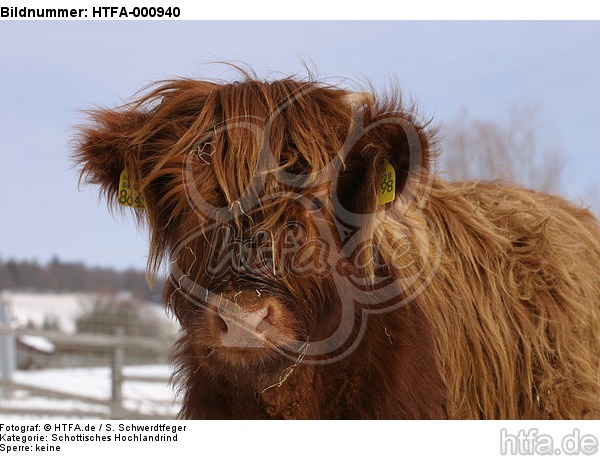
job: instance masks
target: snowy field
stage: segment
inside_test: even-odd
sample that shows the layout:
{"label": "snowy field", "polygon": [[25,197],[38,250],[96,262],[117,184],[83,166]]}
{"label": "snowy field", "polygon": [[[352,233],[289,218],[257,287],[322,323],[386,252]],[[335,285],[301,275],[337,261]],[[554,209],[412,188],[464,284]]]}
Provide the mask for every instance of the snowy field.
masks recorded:
{"label": "snowy field", "polygon": [[[30,390],[13,389],[7,398],[6,393],[0,389],[0,419],[71,418],[81,417],[92,418],[106,416],[111,410],[111,369],[107,367],[69,367],[26,370],[15,370],[12,375],[12,381],[20,385],[26,385]],[[92,307],[99,295],[80,293],[38,293],[6,291],[0,294],[0,301],[8,306],[8,325],[14,328],[42,327],[45,321],[54,321],[57,325],[56,330],[64,334],[76,334],[76,319]],[[129,366],[124,368],[123,376],[158,377],[165,381],[125,381],[122,385],[122,406],[126,412],[152,417],[174,418],[179,408],[174,392],[168,381],[171,372],[169,366],[161,365]],[[22,334],[17,338],[17,352],[23,362],[30,358],[49,360],[45,367],[58,365],[70,361],[62,366],[79,366],[87,354],[67,345],[67,349],[76,351],[55,355],[55,344],[43,336]],[[151,320],[159,322],[157,338],[175,334],[178,328],[173,319],[168,318],[163,307],[148,303],[142,312]],[[80,398],[65,398],[53,392],[93,398],[87,402]],[[53,390],[48,395],[35,389]],[[6,364],[0,371],[0,376],[4,375]],[[165,344],[171,343],[167,337]],[[0,353],[1,361],[5,353]],[[118,296],[125,299],[128,295]],[[94,365],[94,359],[89,364]],[[50,411],[44,414],[42,410]]]}
{"label": "snowy field", "polygon": [[[17,327],[24,327],[31,325],[39,328],[47,321],[53,321],[57,323],[60,331],[67,333],[76,333],[76,321],[78,317],[90,309],[99,295],[95,293],[44,293],[14,292],[6,291],[0,294],[0,299],[6,302],[10,305],[13,323]],[[176,332],[178,327],[174,320],[168,317],[163,306],[148,303],[145,310],[156,319],[163,322],[168,332],[172,333]],[[122,299],[127,299],[130,294],[122,293],[115,296]]]}
{"label": "snowy field", "polygon": [[[79,401],[38,396],[26,391],[14,391],[8,400],[0,396],[0,419],[35,419],[40,418],[67,419],[76,417],[72,412],[91,413],[87,418],[94,418],[110,410],[108,405],[111,395],[111,375],[109,367],[92,368],[54,369],[31,371],[16,371],[13,380],[17,383],[35,387],[50,389],[65,393],[83,395],[108,401],[106,405],[89,404]],[[126,381],[123,385],[123,405],[127,410],[147,415],[175,418],[179,408],[174,390],[167,382],[134,382]],[[148,366],[129,366],[124,368],[124,376],[148,376],[169,378],[170,368],[166,365],[150,365]],[[2,413],[6,408],[17,409],[49,409],[55,411],[64,411],[64,415],[24,414]]]}

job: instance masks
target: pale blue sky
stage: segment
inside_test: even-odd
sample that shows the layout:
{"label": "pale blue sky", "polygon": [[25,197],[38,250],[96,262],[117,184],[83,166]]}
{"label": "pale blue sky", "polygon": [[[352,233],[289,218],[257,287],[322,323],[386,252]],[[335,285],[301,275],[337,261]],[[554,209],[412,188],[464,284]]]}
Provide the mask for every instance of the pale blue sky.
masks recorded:
{"label": "pale blue sky", "polygon": [[95,106],[114,106],[152,81],[178,76],[223,77],[222,68],[206,63],[217,60],[238,60],[251,65],[261,76],[274,72],[303,74],[302,59],[313,61],[322,76],[368,77],[378,87],[394,76],[405,92],[415,96],[424,115],[433,115],[437,123],[449,122],[465,107],[471,117],[494,118],[505,116],[511,106],[527,103],[539,104],[545,142],[558,145],[567,153],[564,186],[570,197],[584,195],[588,187],[596,185],[600,164],[600,22],[160,22],[31,22],[2,22],[0,28],[0,257],[47,261],[55,254],[66,260],[81,260],[90,265],[145,267],[147,234],[136,229],[131,217],[112,217],[98,198],[96,188],[77,189],[77,175],[67,157],[74,126],[83,119],[77,111]]}

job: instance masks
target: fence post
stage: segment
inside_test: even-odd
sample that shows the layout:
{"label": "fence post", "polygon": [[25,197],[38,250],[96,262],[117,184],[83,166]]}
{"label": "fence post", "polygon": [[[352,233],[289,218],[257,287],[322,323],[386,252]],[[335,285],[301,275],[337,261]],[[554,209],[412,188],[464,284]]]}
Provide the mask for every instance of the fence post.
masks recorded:
{"label": "fence post", "polygon": [[115,330],[115,343],[112,355],[112,397],[111,414],[112,419],[119,419],[123,417],[123,402],[122,391],[124,376],[123,372],[124,362],[124,345],[123,341],[124,329],[123,327],[117,327]]}
{"label": "fence post", "polygon": [[[8,302],[3,301],[0,296],[0,378],[6,382],[11,382],[16,365],[16,345],[14,333],[11,333],[11,317]],[[0,397],[6,399],[10,397],[11,393],[9,385],[0,389]]]}

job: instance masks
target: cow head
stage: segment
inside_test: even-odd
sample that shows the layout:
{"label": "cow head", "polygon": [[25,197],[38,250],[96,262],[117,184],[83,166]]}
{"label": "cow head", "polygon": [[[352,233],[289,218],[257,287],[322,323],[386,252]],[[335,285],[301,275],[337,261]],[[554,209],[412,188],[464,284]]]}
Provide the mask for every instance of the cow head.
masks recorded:
{"label": "cow head", "polygon": [[133,103],[111,110],[90,111],[91,123],[81,128],[76,154],[84,180],[100,185],[111,203],[119,200],[119,184],[123,170],[143,200],[143,207],[132,209],[148,224],[151,235],[149,266],[154,270],[165,260],[171,273],[163,297],[184,328],[183,342],[191,359],[210,359],[216,370],[237,373],[243,365],[270,372],[286,358],[315,363],[328,362],[349,354],[359,341],[366,324],[366,311],[379,312],[407,302],[416,283],[422,284],[421,260],[410,250],[411,211],[419,206],[428,175],[430,147],[424,125],[396,101],[380,101],[368,93],[357,93],[318,83],[287,79],[271,82],[249,80],[228,84],[187,80],[166,82]]}

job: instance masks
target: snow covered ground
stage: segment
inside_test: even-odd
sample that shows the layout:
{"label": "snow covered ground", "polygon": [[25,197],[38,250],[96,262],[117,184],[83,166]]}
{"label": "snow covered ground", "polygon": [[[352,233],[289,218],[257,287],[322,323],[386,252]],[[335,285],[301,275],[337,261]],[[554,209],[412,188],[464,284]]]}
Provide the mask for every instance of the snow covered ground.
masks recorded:
{"label": "snow covered ground", "polygon": [[[111,376],[109,367],[92,368],[54,369],[31,371],[16,371],[13,381],[31,386],[50,389],[66,393],[83,395],[109,401],[111,396]],[[109,406],[90,404],[79,401],[38,396],[24,391],[15,391],[9,399],[0,398],[0,419],[74,418],[69,412],[90,412],[90,418],[109,411]],[[132,382],[128,381],[123,384],[123,405],[128,410],[148,415],[174,418],[180,408],[174,391],[168,382]],[[148,366],[129,366],[124,369],[125,376],[148,376],[169,378],[171,368],[166,365],[150,365]],[[2,412],[8,408],[15,409],[49,409],[55,411],[64,411],[64,416],[37,414],[7,414]]]}
{"label": "snow covered ground", "polygon": [[[111,371],[109,367],[71,367],[61,369],[15,370],[11,381],[32,387],[47,389],[63,393],[80,395],[106,401],[106,405],[89,403],[79,400],[59,398],[30,391],[13,390],[7,399],[0,389],[0,419],[37,418],[72,418],[88,412],[90,418],[101,416],[110,411],[111,389]],[[41,327],[45,321],[57,322],[59,331],[68,334],[76,333],[76,318],[89,309],[97,298],[97,294],[71,293],[45,293],[11,292],[6,291],[0,294],[0,300],[9,305],[11,320],[10,325],[16,328],[23,328],[28,326]],[[155,416],[174,417],[180,408],[175,398],[175,393],[168,382],[170,371],[169,365],[125,366],[124,376],[140,376],[165,378],[164,382],[153,382],[127,381],[123,382],[122,405],[126,410],[141,414]],[[39,355],[47,354],[52,355],[55,347],[51,341],[43,337],[22,334],[17,340]],[[164,329],[164,335],[174,335],[178,328],[174,320],[167,316],[163,307],[153,304],[148,304],[144,311],[156,318]],[[55,412],[51,414],[7,413],[7,409],[46,409]],[[63,365],[86,365],[80,363]],[[84,356],[84,353],[69,356]],[[64,410],[64,415],[55,414]],[[170,339],[164,342],[170,344]],[[0,353],[1,360],[4,353]]]}
{"label": "snow covered ground", "polygon": [[[32,325],[39,328],[43,326],[44,321],[57,322],[60,331],[68,333],[76,333],[76,321],[79,316],[89,310],[98,296],[96,293],[42,293],[5,291],[0,294],[0,299],[9,304],[11,311],[14,326],[21,327]],[[152,304],[148,304],[146,311],[170,329],[166,330],[172,333],[177,332],[177,325],[166,313],[163,306]],[[126,298],[127,294],[122,294],[121,298]]]}
{"label": "snow covered ground", "polygon": [[41,327],[45,320],[57,322],[61,330],[68,333],[75,333],[75,320],[85,310],[86,306],[91,305],[92,296],[88,294],[78,293],[38,293],[16,292],[4,292],[1,297],[5,301],[9,303],[11,307],[12,313],[16,326],[24,327],[31,323],[37,327]]}

